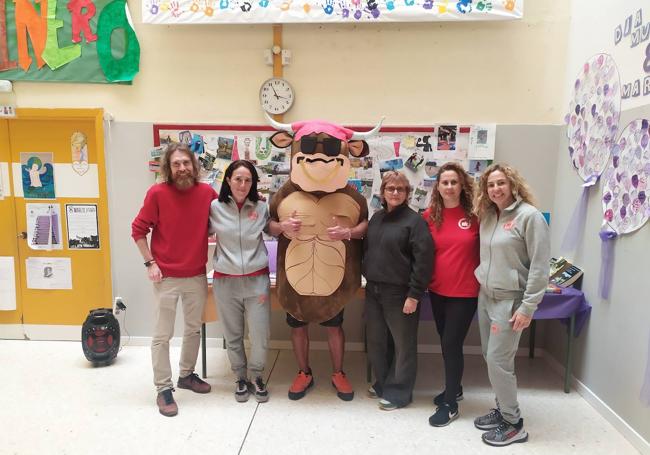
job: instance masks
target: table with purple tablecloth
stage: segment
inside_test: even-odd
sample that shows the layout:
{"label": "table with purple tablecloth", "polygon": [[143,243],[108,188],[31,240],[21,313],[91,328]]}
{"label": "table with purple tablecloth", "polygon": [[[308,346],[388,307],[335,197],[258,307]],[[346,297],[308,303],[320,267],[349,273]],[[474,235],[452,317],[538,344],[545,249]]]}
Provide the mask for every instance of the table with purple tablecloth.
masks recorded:
{"label": "table with purple tablecloth", "polygon": [[[529,333],[529,357],[534,358],[536,320],[557,319],[568,326],[565,366],[564,391],[569,394],[572,362],[573,344],[573,338],[578,336],[587,320],[592,308],[586,300],[582,291],[570,287],[561,289],[561,293],[546,293],[537,310],[534,314]],[[420,320],[433,320],[430,302],[427,295],[420,310]]]}

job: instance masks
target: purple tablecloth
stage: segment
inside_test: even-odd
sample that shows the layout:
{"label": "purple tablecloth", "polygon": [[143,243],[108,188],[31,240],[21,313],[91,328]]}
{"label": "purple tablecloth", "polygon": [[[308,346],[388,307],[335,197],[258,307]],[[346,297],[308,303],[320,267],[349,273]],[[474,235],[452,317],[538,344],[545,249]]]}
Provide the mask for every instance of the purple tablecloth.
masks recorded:
{"label": "purple tablecloth", "polygon": [[[546,293],[537,310],[534,314],[533,319],[537,320],[546,319],[562,319],[568,322],[568,318],[575,314],[575,335],[578,336],[591,312],[591,307],[586,300],[582,291],[572,288],[563,288],[561,294],[550,293]],[[428,294],[423,300],[420,312],[420,320],[433,320]]]}

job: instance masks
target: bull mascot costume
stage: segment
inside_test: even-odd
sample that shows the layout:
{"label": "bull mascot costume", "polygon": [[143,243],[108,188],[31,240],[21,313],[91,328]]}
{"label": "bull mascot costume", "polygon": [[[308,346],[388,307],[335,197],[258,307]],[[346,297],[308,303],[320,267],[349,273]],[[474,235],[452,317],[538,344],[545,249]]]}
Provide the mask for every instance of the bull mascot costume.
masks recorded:
{"label": "bull mascot costume", "polygon": [[379,132],[381,122],[369,132],[360,133],[329,122],[317,120],[285,124],[278,123],[267,115],[268,122],[278,130],[270,139],[273,145],[280,148],[291,147],[291,165],[290,178],[272,198],[270,205],[271,232],[279,235],[277,261],[277,284],[280,303],[287,312],[287,322],[291,329],[293,347],[299,369],[287,396],[294,401],[302,398],[314,382],[309,363],[309,347],[308,324],[314,322],[326,327],[331,358],[333,365],[332,384],[343,401],[353,400],[354,392],[342,369],[345,337],[342,328],[344,305],[353,298],[361,283],[361,270],[362,240],[367,228],[368,212],[366,199],[348,184],[350,169],[349,157],[362,157],[370,152],[365,139]]}

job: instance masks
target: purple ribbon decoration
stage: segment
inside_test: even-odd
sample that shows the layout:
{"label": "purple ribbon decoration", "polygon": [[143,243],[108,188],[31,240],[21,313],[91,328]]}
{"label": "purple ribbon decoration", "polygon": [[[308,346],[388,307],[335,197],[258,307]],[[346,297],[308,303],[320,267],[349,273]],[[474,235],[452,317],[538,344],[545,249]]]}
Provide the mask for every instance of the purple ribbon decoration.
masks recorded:
{"label": "purple ribbon decoration", "polygon": [[599,296],[604,299],[609,299],[613,274],[614,256],[614,241],[618,235],[615,231],[608,230],[604,230],[599,233],[601,241],[601,265],[599,281]]}
{"label": "purple ribbon decoration", "polygon": [[569,223],[565,232],[561,247],[563,251],[575,251],[577,245],[581,242],[584,231],[586,219],[586,214],[589,196],[589,191],[591,187],[595,185],[598,179],[598,175],[591,175],[582,186],[583,188],[582,194],[574,210]]}
{"label": "purple ribbon decoration", "polygon": [[641,390],[640,399],[645,406],[650,406],[650,340],[649,338],[648,351],[648,357],[646,366],[645,377],[644,383]]}

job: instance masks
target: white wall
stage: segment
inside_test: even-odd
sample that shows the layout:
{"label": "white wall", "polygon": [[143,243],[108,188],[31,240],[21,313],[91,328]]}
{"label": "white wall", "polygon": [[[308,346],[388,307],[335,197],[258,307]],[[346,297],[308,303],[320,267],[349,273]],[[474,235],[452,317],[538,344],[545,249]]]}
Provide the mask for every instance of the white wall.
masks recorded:
{"label": "white wall", "polygon": [[[574,376],[617,414],[645,440],[645,446],[640,438],[633,441],[650,453],[650,408],[640,403],[639,396],[645,371],[648,345],[650,313],[650,281],[648,277],[648,254],[650,250],[650,224],[633,234],[619,237],[615,245],[615,268],[610,300],[604,300],[598,297],[598,280],[601,262],[601,243],[598,236],[602,220],[601,197],[601,183],[591,190],[583,242],[579,244],[575,253],[561,250],[562,239],[573,210],[580,195],[582,182],[572,168],[568,157],[566,131],[563,127],[560,136],[560,145],[557,153],[556,188],[553,211],[556,228],[552,230],[552,250],[554,254],[567,255],[586,270],[582,289],[593,308],[589,322],[576,343]],[[612,2],[605,0],[574,0],[569,44],[566,85],[564,106],[568,106],[569,89],[581,65],[594,54],[606,50],[613,40],[613,30],[616,23],[640,7],[641,1],[625,2],[625,9],[621,9],[622,2]],[[564,330],[557,326],[548,326],[545,338],[545,346],[560,362],[564,361]],[[650,118],[649,96],[644,107],[628,108],[643,103],[643,98],[624,102],[620,131],[631,120],[638,117]],[[617,60],[623,78],[639,72],[636,66],[630,67],[625,56]],[[650,15],[650,7],[644,1],[646,13]]]}
{"label": "white wall", "polygon": [[[488,121],[503,124],[538,124],[559,123],[565,56],[565,43],[568,31],[568,1],[527,1],[524,20],[511,22],[330,25],[284,25],[284,47],[293,51],[293,63],[285,69],[285,75],[296,88],[296,105],[285,118],[290,121],[319,117],[349,124],[373,124],[382,113],[390,124],[427,124],[439,121],[466,122]],[[110,86],[94,84],[51,84],[20,82],[15,84],[19,107],[104,107],[119,121],[218,123],[263,123],[257,99],[259,86],[273,72],[263,62],[262,51],[272,45],[272,26],[167,26],[143,25],[140,20],[141,1],[129,2],[141,48],[141,69],[132,86]]]}

